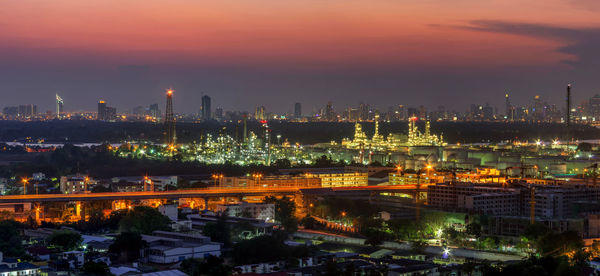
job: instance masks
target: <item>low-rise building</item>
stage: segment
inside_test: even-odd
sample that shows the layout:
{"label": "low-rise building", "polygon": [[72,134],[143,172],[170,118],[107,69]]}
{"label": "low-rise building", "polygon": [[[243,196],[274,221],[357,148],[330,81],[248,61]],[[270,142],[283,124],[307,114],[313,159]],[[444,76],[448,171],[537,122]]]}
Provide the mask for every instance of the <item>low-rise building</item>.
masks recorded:
{"label": "low-rise building", "polygon": [[143,240],[148,243],[148,247],[145,251],[144,256],[148,262],[162,264],[167,264],[179,262],[191,258],[204,258],[210,255],[217,256],[221,256],[221,243],[211,242],[210,238],[197,234],[189,234],[161,231],[154,231],[152,235],[142,235]]}
{"label": "low-rise building", "polygon": [[258,219],[264,221],[272,221],[275,215],[275,211],[274,204],[264,203],[251,203],[243,202],[238,204],[231,204],[217,205],[216,212],[223,213],[231,217],[242,217]]}
{"label": "low-rise building", "polygon": [[0,276],[35,276],[39,274],[39,267],[28,262],[20,262],[16,259],[10,258],[4,258],[2,252],[0,252]]}
{"label": "low-rise building", "polygon": [[87,176],[79,174],[75,174],[77,175],[61,176],[60,181],[60,191],[65,194],[75,194],[89,192],[97,183],[97,181]]}

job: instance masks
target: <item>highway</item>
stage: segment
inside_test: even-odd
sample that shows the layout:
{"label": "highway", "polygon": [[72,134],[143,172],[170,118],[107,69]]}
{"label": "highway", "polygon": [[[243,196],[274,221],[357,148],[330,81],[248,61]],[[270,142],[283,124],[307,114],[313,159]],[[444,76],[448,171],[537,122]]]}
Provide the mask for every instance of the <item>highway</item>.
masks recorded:
{"label": "highway", "polygon": [[[341,191],[412,191],[416,190],[415,185],[401,185],[395,186],[390,185],[386,186],[366,186],[344,187],[327,188],[305,187],[265,187],[255,188],[251,187],[237,188],[227,188],[221,187],[217,188],[189,189],[169,191],[139,192],[125,192],[66,194],[46,194],[10,195],[0,196],[0,203],[4,204],[11,203],[50,202],[92,201],[99,200],[131,200],[154,199],[168,199],[191,198],[216,197],[241,197],[245,196],[276,195],[289,195],[306,190]],[[420,189],[426,191],[426,185],[421,185]]]}

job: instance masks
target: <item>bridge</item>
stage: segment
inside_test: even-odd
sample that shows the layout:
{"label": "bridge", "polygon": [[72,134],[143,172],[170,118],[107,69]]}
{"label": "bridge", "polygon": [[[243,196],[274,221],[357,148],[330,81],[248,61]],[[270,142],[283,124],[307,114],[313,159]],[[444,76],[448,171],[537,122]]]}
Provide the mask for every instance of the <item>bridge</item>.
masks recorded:
{"label": "bridge", "polygon": [[[343,187],[323,187],[319,188],[311,187],[263,187],[225,188],[221,187],[217,188],[191,189],[176,190],[172,191],[122,192],[99,193],[66,194],[12,195],[0,196],[0,204],[23,203],[66,202],[78,202],[108,200],[137,200],[160,199],[201,198],[224,197],[263,196],[270,195],[291,195],[305,191],[340,192],[347,191],[395,192],[414,193],[417,189],[416,185],[386,185],[384,186],[365,186]],[[424,184],[419,187],[424,192],[427,188],[428,184]]]}

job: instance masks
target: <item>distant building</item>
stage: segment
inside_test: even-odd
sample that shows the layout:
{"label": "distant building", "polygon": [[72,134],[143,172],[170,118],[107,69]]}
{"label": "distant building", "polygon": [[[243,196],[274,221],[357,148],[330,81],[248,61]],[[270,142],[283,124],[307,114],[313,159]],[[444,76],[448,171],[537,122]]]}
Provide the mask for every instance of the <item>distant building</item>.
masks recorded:
{"label": "distant building", "polygon": [[37,115],[37,106],[33,104],[27,104],[25,105],[20,105],[18,108],[18,117],[25,118],[31,118]]}
{"label": "distant building", "polygon": [[205,95],[201,98],[201,105],[202,103],[201,110],[201,116],[202,120],[210,120],[212,119],[211,108],[211,99],[209,96]]}
{"label": "distant building", "polygon": [[98,102],[97,120],[105,121],[109,121],[117,119],[116,118],[116,108],[107,106],[106,102],[102,100]]}
{"label": "distant building", "polygon": [[162,115],[158,104],[152,104],[149,106],[148,115],[151,117],[157,120],[161,118]]}
{"label": "distant building", "polygon": [[106,110],[107,106],[105,101],[101,100],[98,102],[97,115],[97,120],[106,120]]}
{"label": "distant building", "polygon": [[323,173],[309,174],[309,175],[318,177],[321,181],[321,187],[341,187],[364,186],[368,186],[368,173],[363,173],[355,172],[353,173]]}
{"label": "distant building", "polygon": [[62,98],[57,94],[56,95],[56,115],[59,119],[61,117],[64,112],[64,102]]}
{"label": "distant building", "polygon": [[294,118],[297,119],[301,119],[302,117],[301,103],[297,102],[296,104],[295,102],[294,109]]}
{"label": "distant building", "polygon": [[264,120],[266,119],[265,108],[264,106],[259,106],[255,108],[257,109],[256,110],[254,116],[256,120]]}
{"label": "distant building", "polygon": [[215,109],[215,114],[214,118],[219,121],[222,121],[223,119],[223,108],[221,107],[219,107]]}
{"label": "distant building", "polygon": [[89,192],[93,186],[97,185],[97,181],[84,175],[78,174],[77,175],[65,176],[61,176],[60,181],[60,191],[65,194],[77,194],[87,192]]}

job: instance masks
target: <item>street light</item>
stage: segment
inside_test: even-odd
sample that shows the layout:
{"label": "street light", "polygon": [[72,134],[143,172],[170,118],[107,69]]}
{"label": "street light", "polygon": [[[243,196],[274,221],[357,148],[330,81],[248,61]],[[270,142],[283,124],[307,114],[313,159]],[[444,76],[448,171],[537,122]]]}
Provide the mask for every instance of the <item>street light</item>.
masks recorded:
{"label": "street light", "polygon": [[26,193],[26,187],[29,182],[29,179],[27,177],[23,177],[21,180],[21,181],[23,185],[23,195],[27,194]]}

